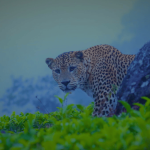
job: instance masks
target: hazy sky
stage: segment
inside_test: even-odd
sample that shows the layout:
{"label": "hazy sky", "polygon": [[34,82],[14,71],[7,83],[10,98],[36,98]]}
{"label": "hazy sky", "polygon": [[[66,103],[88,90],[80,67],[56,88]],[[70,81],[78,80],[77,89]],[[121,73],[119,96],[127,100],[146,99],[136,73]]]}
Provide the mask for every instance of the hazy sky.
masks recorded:
{"label": "hazy sky", "polygon": [[75,0],[24,0],[0,0],[0,73],[0,97],[11,84],[10,76],[13,75],[16,77],[22,76],[25,78],[34,77],[51,74],[50,68],[49,70],[44,61],[48,57],[52,57],[54,58],[61,53],[69,51],[83,50],[95,45],[104,44],[109,44],[116,47],[123,53],[134,54],[142,47],[144,43],[150,40],[150,1],[148,0]]}

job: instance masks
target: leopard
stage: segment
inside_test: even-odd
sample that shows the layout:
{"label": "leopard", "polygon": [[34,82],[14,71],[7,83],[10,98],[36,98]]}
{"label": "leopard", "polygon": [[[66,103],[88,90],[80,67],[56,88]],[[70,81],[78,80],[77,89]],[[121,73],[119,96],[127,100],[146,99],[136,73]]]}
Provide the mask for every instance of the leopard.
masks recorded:
{"label": "leopard", "polygon": [[[127,73],[127,69],[135,58],[135,54],[123,54],[116,48],[107,44],[103,44],[101,45],[97,45],[84,50],[73,51],[65,52],[59,55],[55,58],[47,58],[45,61],[48,66],[52,71],[52,75],[61,90],[66,93],[75,91],[78,88],[86,92],[89,96],[93,98],[94,102],[94,108],[91,116],[103,117],[107,117],[115,111],[118,102],[116,94],[124,78]],[[114,89],[115,86],[115,91]]]}

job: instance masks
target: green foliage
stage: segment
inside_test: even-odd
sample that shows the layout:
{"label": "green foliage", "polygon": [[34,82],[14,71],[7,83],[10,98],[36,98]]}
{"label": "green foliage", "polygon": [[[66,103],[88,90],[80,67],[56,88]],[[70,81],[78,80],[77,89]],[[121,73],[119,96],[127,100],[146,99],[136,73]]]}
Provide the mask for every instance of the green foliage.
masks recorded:
{"label": "green foliage", "polygon": [[65,94],[64,99],[61,98],[56,95],[55,96],[59,101],[61,104],[63,108],[64,101],[65,102],[67,98],[67,96],[71,93],[66,93],[66,96]]}
{"label": "green foliage", "polygon": [[0,150],[6,149],[11,150],[50,150],[48,149],[57,150],[98,150],[96,149],[105,150],[149,150],[150,148],[150,99],[146,97],[141,97],[146,100],[145,106],[136,102],[135,104],[140,107],[139,111],[131,109],[130,105],[123,101],[119,101],[123,104],[127,111],[127,113],[122,113],[119,117],[115,116],[107,118],[108,117],[97,118],[99,117],[92,117],[92,113],[94,105],[93,101],[89,106],[85,107],[81,105],[77,105],[71,104],[67,106],[59,108],[58,106],[58,111],[47,114],[43,114],[39,112],[37,112],[34,114],[27,113],[27,114],[20,113],[20,115],[16,115],[14,111],[11,116],[5,116],[0,117]]}

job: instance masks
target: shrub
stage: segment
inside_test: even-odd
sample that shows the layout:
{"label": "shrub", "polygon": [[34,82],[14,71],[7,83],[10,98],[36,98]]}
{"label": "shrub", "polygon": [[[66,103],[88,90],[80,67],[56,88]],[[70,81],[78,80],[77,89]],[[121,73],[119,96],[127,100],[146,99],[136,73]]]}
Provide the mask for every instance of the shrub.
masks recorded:
{"label": "shrub", "polygon": [[[71,104],[67,106],[63,107],[58,107],[58,111],[52,112],[48,114],[43,114],[39,112],[32,114],[29,113],[17,115],[16,116],[14,111],[10,117],[6,116],[0,117],[0,149],[20,150],[32,149],[47,150],[51,149],[62,150],[98,150],[96,149],[105,150],[149,150],[150,148],[150,99],[146,97],[142,97],[147,101],[144,105],[138,103],[134,104],[140,107],[139,111],[131,109],[130,105],[126,102],[120,101],[126,109],[128,113],[123,113],[119,116],[107,117],[97,118],[99,117],[92,117],[91,112],[92,114],[94,104],[92,102],[89,106],[85,107],[81,105],[77,105]],[[63,103],[63,99],[59,98],[61,102]]]}

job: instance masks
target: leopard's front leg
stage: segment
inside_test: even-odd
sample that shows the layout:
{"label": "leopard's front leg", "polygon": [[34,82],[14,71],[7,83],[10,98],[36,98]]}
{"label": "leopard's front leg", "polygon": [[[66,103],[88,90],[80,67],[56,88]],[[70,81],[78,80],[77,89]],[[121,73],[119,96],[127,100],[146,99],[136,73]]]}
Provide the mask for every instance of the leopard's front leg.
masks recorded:
{"label": "leopard's front leg", "polygon": [[105,90],[106,89],[102,87],[104,86],[100,86],[103,88],[100,91],[94,94],[94,110],[92,115],[95,116],[101,117],[104,116],[109,116],[113,115],[117,105],[117,100],[116,95],[114,91],[110,89],[109,92]]}
{"label": "leopard's front leg", "polygon": [[116,95],[118,85],[117,76],[117,71],[114,65],[106,63],[107,62],[100,62],[99,64],[95,66],[95,67],[92,71],[90,81],[91,81],[90,83],[93,94],[94,101],[95,105],[94,107],[93,116],[99,116],[97,117],[105,116],[109,116],[115,109],[117,104],[117,100]]}

